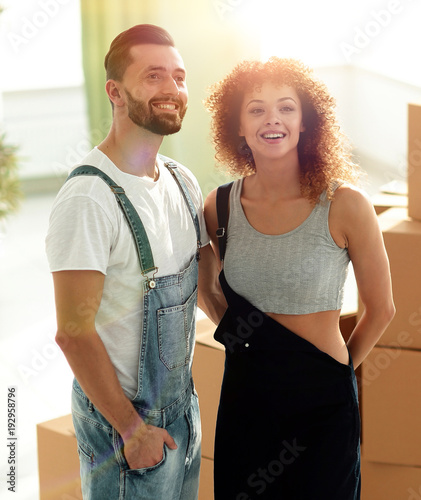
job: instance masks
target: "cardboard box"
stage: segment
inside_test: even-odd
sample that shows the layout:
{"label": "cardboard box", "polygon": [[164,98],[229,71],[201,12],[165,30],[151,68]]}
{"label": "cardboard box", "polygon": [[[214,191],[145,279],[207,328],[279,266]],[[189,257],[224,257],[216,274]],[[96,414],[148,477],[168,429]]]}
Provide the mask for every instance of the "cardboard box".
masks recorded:
{"label": "cardboard box", "polygon": [[376,463],[367,461],[363,457],[361,466],[362,476],[362,492],[361,496],[362,500],[421,500],[421,468],[410,467]]}
{"label": "cardboard box", "polygon": [[421,105],[415,104],[409,104],[408,107],[408,212],[409,216],[417,220],[421,220],[421,198],[420,194],[421,190]]}
{"label": "cardboard box", "polygon": [[214,441],[217,413],[219,404],[220,392],[224,370],[225,356],[224,346],[213,339],[213,334],[216,328],[210,320],[206,318],[197,322],[196,341],[194,358],[192,371],[194,383],[199,396],[199,403],[201,412],[202,428],[202,456],[213,460],[214,452]]}
{"label": "cardboard box", "polygon": [[40,500],[62,500],[65,498],[71,500],[82,500],[82,496],[80,484],[80,470],[79,459],[77,451],[77,444],[72,421],[71,415],[67,415],[37,425],[38,455],[38,461],[40,488]]}
{"label": "cardboard box", "polygon": [[[421,349],[421,222],[410,219],[406,208],[395,208],[387,211],[379,216],[379,221],[383,234],[384,241],[390,264],[394,300],[396,309],[395,316],[377,344],[383,346],[401,347],[415,349]],[[360,316],[362,310],[360,306],[358,315]]]}
{"label": "cardboard box", "polygon": [[214,500],[214,495],[213,472],[213,460],[206,458],[202,457],[201,464],[200,480],[199,489],[199,496],[198,500]]}
{"label": "cardboard box", "polygon": [[347,342],[356,325],[356,313],[351,313],[353,314],[349,314],[341,315],[340,320],[340,330],[345,341],[346,342]]}
{"label": "cardboard box", "polygon": [[[38,445],[38,455],[40,486],[40,500],[82,500],[82,495],[80,487],[79,462],[76,440],[71,415],[69,415],[46,422],[37,425]],[[199,495],[199,500],[213,500],[214,496],[213,477],[213,460],[202,457],[201,464]]]}
{"label": "cardboard box", "polygon": [[402,195],[382,193],[379,193],[371,197],[372,202],[377,215],[379,215],[391,208],[407,208],[408,203],[408,199],[406,195]]}
{"label": "cardboard box", "polygon": [[421,434],[420,430],[421,414],[421,351],[375,347],[362,364],[363,438],[364,454],[365,459],[374,462],[421,467]]}

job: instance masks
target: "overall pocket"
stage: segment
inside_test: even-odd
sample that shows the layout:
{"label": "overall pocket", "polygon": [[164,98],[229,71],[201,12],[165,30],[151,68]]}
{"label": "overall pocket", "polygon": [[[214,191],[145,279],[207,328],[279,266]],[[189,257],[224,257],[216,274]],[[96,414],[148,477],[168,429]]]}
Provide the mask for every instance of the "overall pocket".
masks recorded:
{"label": "overall pocket", "polygon": [[192,344],[194,341],[193,331],[195,322],[195,310],[197,299],[197,287],[184,304],[160,309],[157,312],[159,355],[161,361],[169,371],[189,364],[192,352]]}

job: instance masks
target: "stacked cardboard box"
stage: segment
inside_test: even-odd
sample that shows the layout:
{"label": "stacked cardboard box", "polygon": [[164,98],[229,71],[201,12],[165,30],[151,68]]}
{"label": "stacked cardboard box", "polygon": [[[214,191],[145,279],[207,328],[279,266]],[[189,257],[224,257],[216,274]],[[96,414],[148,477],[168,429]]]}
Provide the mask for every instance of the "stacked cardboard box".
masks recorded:
{"label": "stacked cardboard box", "polygon": [[421,500],[421,434],[419,430],[421,419],[421,216],[421,198],[418,194],[421,190],[421,149],[418,164],[413,163],[418,158],[416,149],[421,140],[421,106],[409,105],[408,157],[409,161],[408,184],[408,208],[393,208],[379,215],[379,221],[390,263],[396,314],[388,328],[362,366],[363,433],[362,500]]}
{"label": "stacked cardboard box", "polygon": [[421,184],[421,105],[413,104],[408,105],[408,215],[415,220],[421,220],[421,198],[420,194]]}

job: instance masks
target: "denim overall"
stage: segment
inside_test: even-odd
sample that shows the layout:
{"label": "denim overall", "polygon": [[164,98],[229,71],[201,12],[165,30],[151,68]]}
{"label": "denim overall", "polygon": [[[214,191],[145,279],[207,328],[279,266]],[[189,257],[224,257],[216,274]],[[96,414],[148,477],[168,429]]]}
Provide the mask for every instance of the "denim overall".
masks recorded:
{"label": "denim overall", "polygon": [[176,274],[155,278],[156,269],[145,230],[138,215],[121,188],[100,170],[87,166],[77,168],[71,175],[98,175],[109,184],[121,207],[132,230],[136,242],[141,270],[144,279],[144,314],[139,356],[138,390],[132,401],[134,406],[145,423],[166,429],[176,442],[178,450],[169,450],[164,446],[162,461],[154,466],[137,470],[130,470],[123,453],[123,442],[117,432],[96,409],[84,393],[75,378],[73,386],[72,409],[81,466],[83,500],[160,500],[197,500],[198,494],[201,432],[198,402],[192,379],[191,370],[195,336],[195,317],[197,298],[198,261],[200,242],[200,229],[197,215],[186,186],[174,163],[164,163],[178,184],[191,214],[197,234],[198,250],[186,269]]}

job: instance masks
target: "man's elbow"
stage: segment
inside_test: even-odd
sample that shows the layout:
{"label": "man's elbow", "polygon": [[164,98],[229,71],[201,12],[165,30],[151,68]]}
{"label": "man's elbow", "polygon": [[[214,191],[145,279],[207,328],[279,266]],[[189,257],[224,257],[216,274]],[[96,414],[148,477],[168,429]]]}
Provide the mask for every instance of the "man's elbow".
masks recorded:
{"label": "man's elbow", "polygon": [[83,330],[75,323],[70,322],[63,326],[59,326],[55,337],[55,341],[62,351],[65,352],[75,345],[80,337]]}

